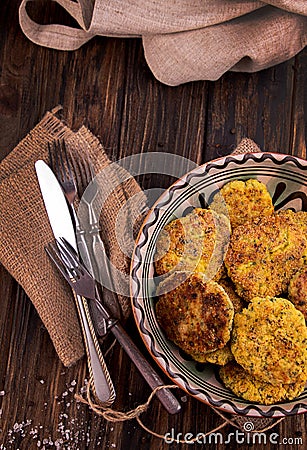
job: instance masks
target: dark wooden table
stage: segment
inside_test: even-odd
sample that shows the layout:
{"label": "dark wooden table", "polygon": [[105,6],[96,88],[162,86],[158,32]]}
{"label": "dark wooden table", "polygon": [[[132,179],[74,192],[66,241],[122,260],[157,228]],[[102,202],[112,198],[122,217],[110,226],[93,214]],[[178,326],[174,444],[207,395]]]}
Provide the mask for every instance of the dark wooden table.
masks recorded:
{"label": "dark wooden table", "polygon": [[[173,87],[163,85],[155,79],[146,65],[140,40],[97,37],[75,52],[63,52],[41,48],[28,41],[18,26],[18,1],[2,0],[0,19],[0,158],[4,158],[43,116],[45,112],[59,104],[63,105],[63,115],[68,125],[75,129],[84,124],[99,137],[111,158],[115,160],[134,153],[163,151],[183,156],[197,163],[203,163],[213,158],[230,153],[243,137],[251,137],[264,150],[291,154],[306,158],[306,90],[304,86],[307,67],[307,49],[289,61],[275,67],[253,74],[228,73],[216,82],[200,81]],[[0,326],[1,357],[0,361],[0,448],[29,450],[38,448],[83,449],[158,449],[191,448],[191,445],[170,445],[144,431],[135,420],[119,423],[110,423],[94,414],[87,406],[77,402],[74,396],[82,387],[87,376],[85,361],[81,360],[74,367],[65,368],[58,358],[47,332],[29,299],[6,270],[0,265],[0,295],[1,303]],[[175,416],[168,416],[156,399],[142,416],[143,422],[156,432],[164,434],[173,428],[178,432],[205,432],[222,423],[222,419],[207,406],[177,390],[176,394],[182,403],[182,412]],[[115,408],[126,411],[145,401],[151,392],[135,368],[117,344],[106,358],[117,390]],[[307,446],[305,415],[289,417],[270,431],[285,439],[302,437],[304,446],[293,444],[291,448],[302,448]],[[43,23],[54,17],[70,21],[60,9],[52,5],[46,14],[40,14],[36,5],[33,12]],[[132,319],[128,322],[127,329],[146,354]],[[139,180],[143,188],[150,188],[157,180],[147,175]],[[252,446],[257,449],[272,449],[278,446],[269,442]],[[220,444],[219,448],[238,448],[234,439],[228,444]],[[228,425],[221,433],[226,437],[236,429]],[[167,187],[169,180],[163,179],[163,188]],[[290,448],[288,444],[281,444],[280,448]],[[252,447],[245,442],[241,448]],[[212,442],[207,448],[217,448]],[[161,373],[165,383],[170,381]]]}

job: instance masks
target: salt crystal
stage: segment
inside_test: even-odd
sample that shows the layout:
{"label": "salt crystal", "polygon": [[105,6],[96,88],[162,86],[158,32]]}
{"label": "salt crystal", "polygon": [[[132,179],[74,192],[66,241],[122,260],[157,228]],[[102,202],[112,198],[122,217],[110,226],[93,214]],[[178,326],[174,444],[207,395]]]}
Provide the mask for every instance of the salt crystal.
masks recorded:
{"label": "salt crystal", "polygon": [[3,390],[4,391],[0,391],[0,396],[4,396],[5,395],[5,391]]}
{"label": "salt crystal", "polygon": [[54,444],[55,445],[57,449],[61,449],[61,445],[65,442],[64,441],[63,439],[57,439]]}
{"label": "salt crystal", "polygon": [[44,384],[46,382],[42,379],[40,380],[39,380],[41,384]]}

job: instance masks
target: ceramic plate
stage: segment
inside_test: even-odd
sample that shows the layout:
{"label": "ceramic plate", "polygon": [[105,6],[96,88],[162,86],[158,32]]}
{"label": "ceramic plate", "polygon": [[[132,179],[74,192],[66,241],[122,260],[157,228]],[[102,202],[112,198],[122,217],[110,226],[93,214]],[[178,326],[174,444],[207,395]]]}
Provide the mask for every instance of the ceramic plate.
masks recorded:
{"label": "ceramic plate", "polygon": [[293,401],[267,406],[251,403],[237,397],[219,381],[215,367],[210,364],[200,364],[188,358],[171,342],[167,338],[157,322],[154,308],[156,284],[154,269],[155,246],[159,233],[166,224],[175,218],[184,216],[195,207],[208,207],[215,192],[226,183],[237,179],[241,180],[255,178],[265,183],[272,197],[276,210],[289,208],[307,211],[307,161],[287,155],[266,153],[234,155],[218,159],[198,167],[180,179],[168,189],[162,195],[152,208],[141,228],[134,251],[131,268],[131,292],[134,316],[144,342],[155,360],[172,381],[191,395],[204,402],[227,412],[252,416],[277,417],[307,412],[307,389]]}

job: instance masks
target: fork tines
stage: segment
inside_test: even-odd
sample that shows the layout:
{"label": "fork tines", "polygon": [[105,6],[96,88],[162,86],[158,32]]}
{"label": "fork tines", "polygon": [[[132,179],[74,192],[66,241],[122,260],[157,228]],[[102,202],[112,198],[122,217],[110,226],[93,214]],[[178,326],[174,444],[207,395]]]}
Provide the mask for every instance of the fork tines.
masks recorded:
{"label": "fork tines", "polygon": [[52,260],[63,276],[78,294],[91,299],[95,299],[95,282],[93,278],[85,267],[81,262],[75,250],[65,238],[56,239],[56,243],[49,243],[45,248],[46,251],[51,260]]}
{"label": "fork tines", "polygon": [[48,143],[48,149],[49,155],[50,165],[52,169],[55,173],[58,180],[61,186],[70,205],[72,205],[75,199],[77,193],[77,189],[72,168],[69,159],[65,141],[64,139],[55,139],[52,143]]}
{"label": "fork tines", "polygon": [[56,244],[52,243],[48,244],[47,248],[51,249],[52,254],[62,261],[62,264],[68,269],[72,269],[70,268],[76,269],[81,268],[81,264],[78,255],[76,251],[73,247],[64,237],[60,237],[60,238],[55,240]]}
{"label": "fork tines", "polygon": [[45,246],[45,250],[47,254],[52,261],[58,269],[64,278],[69,282],[70,282],[70,276],[64,263],[58,248],[56,244],[52,242],[50,243],[49,243]]}
{"label": "fork tines", "polygon": [[55,139],[52,144],[48,141],[48,150],[50,162],[51,166],[56,168],[57,173],[62,176],[62,181],[67,181],[66,172],[66,167],[68,170],[70,178],[73,178],[73,176],[68,157],[65,140],[63,139]]}

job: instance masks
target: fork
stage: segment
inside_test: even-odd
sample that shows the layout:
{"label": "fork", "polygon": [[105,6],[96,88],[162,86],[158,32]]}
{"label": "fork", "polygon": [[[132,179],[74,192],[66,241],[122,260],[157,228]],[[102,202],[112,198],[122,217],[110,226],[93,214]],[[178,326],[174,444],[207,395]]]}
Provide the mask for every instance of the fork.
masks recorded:
{"label": "fork", "polygon": [[88,224],[88,228],[86,233],[86,237],[93,270],[92,274],[97,281],[103,286],[103,302],[114,317],[120,319],[122,314],[121,308],[115,292],[114,286],[112,282],[111,272],[109,260],[106,254],[105,247],[100,235],[100,228],[99,221],[96,214],[94,203],[99,191],[97,180],[93,164],[86,150],[80,149],[78,162],[73,158],[72,165],[75,173],[79,173],[80,177],[80,182],[78,191],[79,193],[80,203],[84,204],[87,208]]}
{"label": "fork", "polygon": [[115,401],[115,390],[109,373],[101,352],[94,330],[85,296],[95,298],[95,283],[87,283],[83,276],[83,269],[74,263],[72,259],[68,254],[65,247],[61,241],[57,241],[57,244],[48,244],[45,248],[48,255],[63,276],[68,282],[72,288],[81,324],[84,339],[91,384],[95,400],[104,407],[110,406]]}
{"label": "fork", "polygon": [[[45,248],[48,254],[73,289],[79,294],[91,300],[95,299],[95,280],[80,261],[76,252],[72,246],[63,238],[57,242],[59,249],[54,244],[50,244]],[[143,377],[152,389],[163,386],[163,382],[159,376],[147,361],[118,321],[114,321],[105,306],[100,304],[101,312],[104,314],[106,321],[110,322],[110,330],[121,345],[124,350],[134,363]],[[171,415],[179,412],[181,408],[180,404],[176,398],[168,388],[157,390],[156,395],[159,399],[165,408]]]}
{"label": "fork", "polygon": [[55,173],[58,180],[66,197],[75,226],[76,232],[77,244],[79,251],[82,255],[83,262],[92,273],[93,269],[89,255],[85,239],[85,233],[82,229],[74,207],[74,202],[77,195],[77,188],[71,166],[68,157],[65,141],[63,138],[59,140],[54,140],[52,146],[48,141],[48,149],[50,164],[51,168]]}
{"label": "fork", "polygon": [[[72,168],[68,156],[65,140],[63,139],[56,139],[52,142],[52,146],[48,141],[48,149],[50,165],[56,176],[61,186],[67,201],[75,227],[77,247],[81,256],[83,262],[90,273],[94,275],[94,269],[92,260],[85,237],[85,232],[82,228],[75,210],[74,204],[77,194],[77,188]],[[97,295],[97,301],[91,305],[94,323],[97,334],[101,337],[106,335],[107,331],[106,323],[99,313],[99,308],[97,302],[102,301],[100,292],[98,290]]]}
{"label": "fork", "polygon": [[[91,303],[91,312],[86,298],[74,295],[87,355],[87,362],[97,393],[96,398],[100,403],[108,405],[112,404],[115,398],[115,391],[98,342],[96,332],[98,336],[104,336],[107,332],[107,324],[99,309],[99,294],[97,291],[97,299]],[[58,180],[66,197],[75,226],[77,247],[84,262],[89,270],[93,270],[89,256],[85,239],[84,232],[81,228],[73,204],[77,194],[77,190],[71,166],[69,162],[66,146],[64,140],[54,140],[52,144],[48,143],[48,148],[50,165]],[[109,395],[109,399],[106,399],[106,395]]]}

